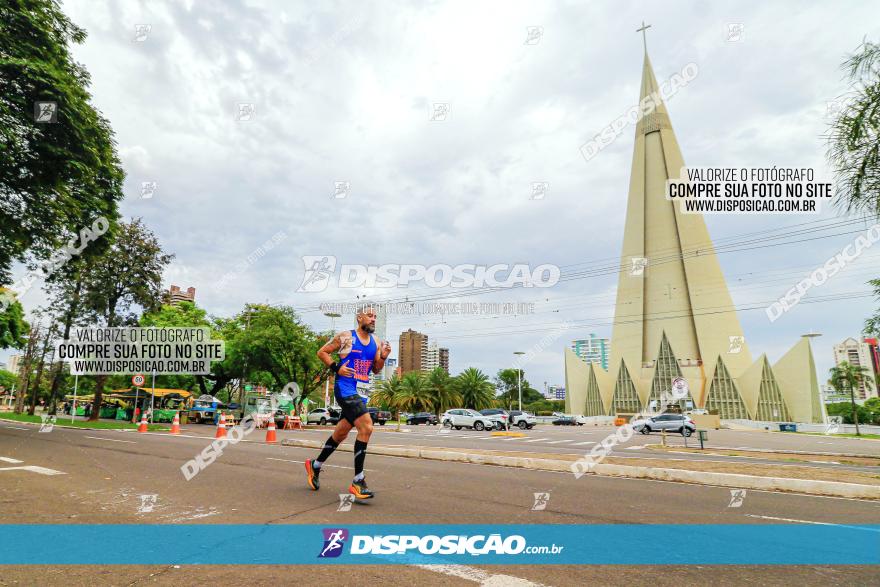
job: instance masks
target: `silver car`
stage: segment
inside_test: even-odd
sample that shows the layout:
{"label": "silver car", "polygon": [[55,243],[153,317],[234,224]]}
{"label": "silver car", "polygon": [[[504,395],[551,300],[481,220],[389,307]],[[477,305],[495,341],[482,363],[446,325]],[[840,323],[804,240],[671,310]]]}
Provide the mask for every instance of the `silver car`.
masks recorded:
{"label": "silver car", "polygon": [[485,416],[474,410],[468,409],[452,409],[444,413],[441,417],[441,422],[444,427],[459,430],[463,427],[472,428],[478,431],[487,430],[491,430],[499,423],[491,416]]}
{"label": "silver car", "polygon": [[661,414],[656,416],[639,419],[632,421],[631,424],[634,430],[643,434],[650,434],[651,432],[663,430],[680,433],[685,436],[689,436],[696,431],[696,425],[689,416],[681,414]]}

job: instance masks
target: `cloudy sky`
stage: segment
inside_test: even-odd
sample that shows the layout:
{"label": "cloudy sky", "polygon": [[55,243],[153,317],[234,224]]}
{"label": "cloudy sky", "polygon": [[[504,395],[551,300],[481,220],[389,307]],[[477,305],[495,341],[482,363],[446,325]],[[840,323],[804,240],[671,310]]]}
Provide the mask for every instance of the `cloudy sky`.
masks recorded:
{"label": "cloudy sky", "polygon": [[[659,81],[693,61],[700,75],[667,102],[684,159],[690,166],[811,167],[830,181],[822,139],[828,120],[828,103],[847,90],[839,62],[865,38],[880,40],[880,9],[867,3],[741,2],[430,2],[295,3],[291,2],[134,2],[64,1],[63,10],[89,34],[73,54],[92,74],[94,103],[112,123],[127,176],[122,214],[142,217],[176,258],[164,281],[197,288],[197,302],[212,314],[232,314],[248,302],[291,303],[317,329],[330,326],[317,305],[327,301],[352,301],[364,293],[381,300],[440,293],[422,288],[373,291],[329,287],[321,293],[297,293],[304,275],[303,255],[333,255],[341,263],[459,264],[552,263],[574,278],[550,288],[482,293],[466,301],[536,303],[532,316],[389,317],[388,335],[396,348],[399,331],[414,327],[450,349],[453,373],[473,365],[492,375],[565,321],[574,325],[524,368],[533,387],[564,382],[562,347],[591,332],[610,337],[617,277],[607,272],[585,277],[572,274],[618,262],[620,252],[633,137],[632,127],[589,162],[578,148],[637,101],[642,61],[641,21],[649,22],[648,49]],[[851,227],[809,233],[810,241],[727,253],[719,256],[737,307],[775,299],[855,237]],[[814,346],[821,382],[831,364],[831,343],[859,334],[864,318],[878,305],[870,296],[842,301],[802,304],[771,325],[762,310],[739,313],[752,353],[766,352],[773,362],[809,330],[823,333]],[[748,241],[748,234],[836,217],[831,208],[818,216],[713,216],[706,219],[715,242]],[[870,291],[865,281],[880,274],[876,247],[807,298]],[[246,260],[263,243],[280,233],[282,242],[258,260]],[[544,199],[530,198],[534,182],[548,183]],[[349,182],[346,198],[333,198],[337,182]],[[142,198],[142,182],[156,182],[152,197]],[[23,299],[28,306],[40,302],[36,290]],[[446,117],[435,115],[435,104],[448,104]]]}

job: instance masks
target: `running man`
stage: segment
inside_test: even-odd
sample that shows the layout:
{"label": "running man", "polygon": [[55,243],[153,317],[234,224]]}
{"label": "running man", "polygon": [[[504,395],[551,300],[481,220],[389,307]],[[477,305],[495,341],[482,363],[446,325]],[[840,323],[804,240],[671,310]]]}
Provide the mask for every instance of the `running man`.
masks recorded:
{"label": "running man", "polygon": [[[319,489],[319,473],[324,462],[346,438],[353,427],[358,430],[354,448],[354,463],[355,475],[348,492],[359,499],[373,498],[374,494],[367,487],[363,470],[368,442],[373,430],[372,419],[366,407],[369,391],[369,372],[378,373],[384,368],[385,361],[391,352],[391,345],[386,341],[378,342],[372,335],[375,329],[376,311],[372,305],[366,303],[358,311],[357,317],[358,329],[340,332],[317,352],[317,357],[336,373],[334,389],[335,400],[341,408],[342,416],[318,457],[305,463],[309,485],[314,491]],[[338,363],[332,360],[331,353],[337,353],[339,357]]]}

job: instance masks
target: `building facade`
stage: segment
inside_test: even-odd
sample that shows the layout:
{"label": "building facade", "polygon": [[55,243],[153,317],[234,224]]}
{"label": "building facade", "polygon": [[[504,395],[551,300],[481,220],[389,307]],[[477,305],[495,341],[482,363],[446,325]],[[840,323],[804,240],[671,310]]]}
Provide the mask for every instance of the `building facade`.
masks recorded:
{"label": "building facade", "polygon": [[877,373],[873,357],[876,347],[871,345],[867,340],[875,341],[873,339],[860,340],[851,337],[833,346],[833,352],[835,365],[840,365],[843,361],[855,366],[867,368],[867,374],[855,392],[856,399],[863,400],[873,397],[878,397],[876,378]]}
{"label": "building facade", "polygon": [[439,366],[443,368],[449,374],[449,348],[439,347]]}
{"label": "building facade", "polygon": [[579,339],[572,341],[571,348],[573,353],[586,362],[591,363],[598,363],[603,369],[608,370],[608,365],[610,349],[610,341],[606,338],[601,338],[591,332],[587,339]]}
{"label": "building facade", "polygon": [[401,333],[399,340],[398,360],[401,373],[405,374],[412,371],[421,371],[423,368],[423,357],[427,354],[428,348],[428,336],[408,328],[408,330]]}
{"label": "building facade", "polygon": [[[650,104],[651,109],[640,108],[635,132],[609,362],[607,370],[597,363],[586,363],[569,348],[565,349],[566,411],[586,415],[609,415],[644,412],[652,405],[700,408],[719,415],[721,419],[749,419],[768,421],[822,422],[823,415],[817,375],[809,337],[804,336],[772,366],[765,353],[754,359],[745,337],[702,214],[681,212],[680,202],[666,199],[667,181],[677,179],[685,164],[648,55],[644,54],[639,104]],[[677,386],[679,393],[672,401],[672,381],[682,377],[688,386]]]}
{"label": "building facade", "polygon": [[169,301],[171,305],[176,305],[183,301],[194,302],[195,294],[195,287],[188,287],[186,291],[181,290],[179,286],[172,284],[168,292]]}

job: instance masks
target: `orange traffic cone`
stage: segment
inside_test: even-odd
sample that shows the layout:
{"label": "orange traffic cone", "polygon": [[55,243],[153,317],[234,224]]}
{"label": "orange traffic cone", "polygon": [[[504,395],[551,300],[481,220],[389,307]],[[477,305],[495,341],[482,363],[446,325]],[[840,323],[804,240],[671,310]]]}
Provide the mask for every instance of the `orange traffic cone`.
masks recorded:
{"label": "orange traffic cone", "polygon": [[147,422],[146,414],[144,413],[138,427],[137,432],[139,433],[143,433],[147,432],[148,423]]}
{"label": "orange traffic cone", "polygon": [[179,412],[175,412],[170,433],[171,434],[179,434],[181,433],[180,429]]}
{"label": "orange traffic cone", "polygon": [[274,420],[270,418],[268,422],[267,432],[265,441],[266,443],[273,444],[277,442],[276,435],[276,426]]}
{"label": "orange traffic cone", "polygon": [[221,413],[219,421],[217,427],[215,438],[219,438],[226,437],[227,434],[226,427],[225,415]]}

